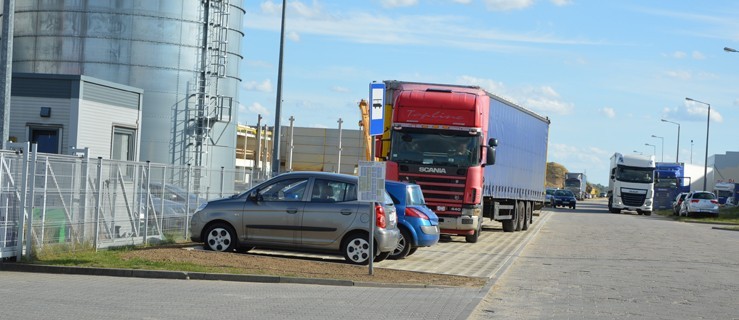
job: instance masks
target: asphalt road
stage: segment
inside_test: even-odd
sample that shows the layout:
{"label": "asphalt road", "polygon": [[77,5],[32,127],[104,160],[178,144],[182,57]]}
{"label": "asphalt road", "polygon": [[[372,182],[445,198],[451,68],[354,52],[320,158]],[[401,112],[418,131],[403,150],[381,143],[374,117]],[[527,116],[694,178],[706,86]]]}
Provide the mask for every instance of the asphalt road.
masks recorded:
{"label": "asphalt road", "polygon": [[547,222],[538,234],[523,250],[474,312],[470,319],[733,319],[739,319],[739,232],[712,229],[712,225],[676,222],[659,216],[639,216],[634,213],[620,214],[608,214],[605,201],[592,200],[579,203],[576,210],[554,208]]}

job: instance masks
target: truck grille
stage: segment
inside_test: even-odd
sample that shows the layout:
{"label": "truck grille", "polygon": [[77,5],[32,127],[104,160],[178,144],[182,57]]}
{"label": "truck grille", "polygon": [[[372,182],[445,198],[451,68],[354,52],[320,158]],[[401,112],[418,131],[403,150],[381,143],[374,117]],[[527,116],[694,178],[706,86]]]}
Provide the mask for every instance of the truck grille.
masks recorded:
{"label": "truck grille", "polygon": [[629,206],[641,206],[645,203],[646,195],[644,194],[638,194],[626,193],[622,192],[621,195],[624,205]]}
{"label": "truck grille", "polygon": [[[421,188],[427,205],[438,214],[442,214],[446,213],[456,215],[460,215],[461,206],[464,201],[464,191],[466,180],[465,176],[432,176],[413,173],[399,172],[399,180],[412,182],[418,184]],[[437,206],[445,206],[448,210],[442,211],[436,209]]]}

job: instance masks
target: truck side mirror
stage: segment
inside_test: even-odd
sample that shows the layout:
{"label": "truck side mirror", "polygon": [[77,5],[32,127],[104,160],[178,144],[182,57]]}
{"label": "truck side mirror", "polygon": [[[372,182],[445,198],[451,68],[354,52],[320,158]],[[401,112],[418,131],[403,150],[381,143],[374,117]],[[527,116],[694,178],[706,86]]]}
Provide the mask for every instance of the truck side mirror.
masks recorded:
{"label": "truck side mirror", "polygon": [[490,138],[488,142],[488,145],[494,147],[495,147],[499,144],[498,143],[497,139],[493,138]]}
{"label": "truck side mirror", "polygon": [[486,165],[493,165],[495,164],[496,154],[496,148],[492,146],[487,146],[486,161]]}

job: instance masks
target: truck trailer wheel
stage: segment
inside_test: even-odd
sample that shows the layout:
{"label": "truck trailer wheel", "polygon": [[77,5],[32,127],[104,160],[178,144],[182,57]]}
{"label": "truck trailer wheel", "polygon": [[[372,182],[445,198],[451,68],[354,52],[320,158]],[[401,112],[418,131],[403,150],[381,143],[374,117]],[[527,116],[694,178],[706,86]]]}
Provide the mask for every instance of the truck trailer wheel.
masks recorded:
{"label": "truck trailer wheel", "polygon": [[503,220],[502,223],[503,231],[506,232],[514,232],[517,225],[518,225],[518,221],[519,217],[518,212],[517,205],[514,204],[513,215],[512,219],[507,220]]}
{"label": "truck trailer wheel", "polygon": [[526,203],[525,216],[522,229],[523,231],[528,230],[533,213],[533,211],[532,204],[528,202]]}
{"label": "truck trailer wheel", "polygon": [[525,210],[523,202],[517,202],[516,207],[516,222],[515,231],[521,231],[523,226],[523,222],[525,219]]}

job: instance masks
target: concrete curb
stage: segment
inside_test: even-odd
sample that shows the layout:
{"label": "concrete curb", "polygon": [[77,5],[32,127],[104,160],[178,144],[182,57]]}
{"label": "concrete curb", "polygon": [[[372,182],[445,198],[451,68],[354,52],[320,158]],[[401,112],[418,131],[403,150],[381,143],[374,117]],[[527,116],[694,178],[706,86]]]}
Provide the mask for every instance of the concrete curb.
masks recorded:
{"label": "concrete curb", "polygon": [[119,269],[39,265],[10,262],[0,262],[0,271],[42,273],[122,277],[151,278],[181,280],[201,280],[247,282],[266,283],[303,284],[318,285],[341,286],[396,288],[448,288],[444,286],[436,286],[420,284],[400,284],[365,282],[347,280],[314,278],[306,278],[237,274],[208,273],[176,271]]}

